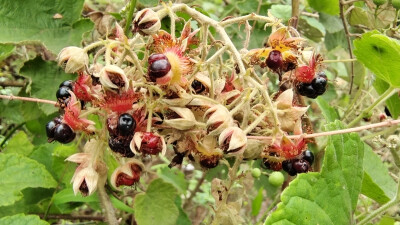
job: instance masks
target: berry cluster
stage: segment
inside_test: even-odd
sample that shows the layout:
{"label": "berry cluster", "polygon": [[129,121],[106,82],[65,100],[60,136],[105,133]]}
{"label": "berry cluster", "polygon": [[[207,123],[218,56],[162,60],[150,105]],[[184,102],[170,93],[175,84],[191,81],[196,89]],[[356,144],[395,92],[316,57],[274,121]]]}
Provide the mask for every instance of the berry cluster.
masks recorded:
{"label": "berry cluster", "polygon": [[315,99],[315,98],[324,93],[325,93],[327,84],[327,78],[324,72],[319,72],[316,76],[311,82],[312,83],[305,83],[299,82],[296,87],[299,94],[307,97]]}
{"label": "berry cluster", "polygon": [[282,169],[287,172],[290,176],[294,176],[299,173],[303,173],[308,172],[311,168],[311,166],[314,161],[314,157],[313,153],[309,150],[305,150],[299,157],[292,159],[283,161],[282,164]]}
{"label": "berry cluster", "polygon": [[[105,148],[109,149],[121,166],[115,169],[110,179],[111,184],[117,189],[121,186],[131,186],[138,182],[145,168],[142,162],[143,157],[161,154],[172,160],[170,166],[180,165],[186,157],[193,165],[207,169],[216,167],[224,157],[235,157],[242,154],[245,159],[262,158],[266,166],[274,170],[284,169],[291,175],[309,171],[313,155],[307,150],[307,142],[301,138],[292,141],[286,137],[290,134],[299,134],[303,132],[302,119],[309,107],[296,104],[296,88],[299,93],[313,98],[325,92],[327,79],[320,70],[322,59],[319,55],[302,60],[304,39],[298,36],[292,36],[291,28],[275,23],[274,31],[268,39],[268,47],[244,51],[226,59],[220,55],[212,56],[207,60],[206,67],[203,56],[207,56],[209,49],[215,48],[217,55],[224,51],[207,40],[201,44],[197,34],[200,29],[192,31],[190,21],[186,22],[179,38],[161,29],[160,15],[150,9],[145,9],[137,13],[132,24],[135,38],[129,39],[117,23],[111,35],[106,39],[82,48],[74,47],[63,48],[58,57],[58,63],[69,73],[77,73],[76,80],[63,82],[56,94],[63,115],[49,122],[46,126],[47,135],[50,141],[56,140],[62,143],[72,142],[78,132],[88,139],[85,145],[84,152],[71,155],[68,160],[79,164],[73,179],[75,192],[79,191],[85,194],[91,194],[106,173],[107,168],[98,153]],[[269,68],[271,72],[279,75],[281,88],[272,100],[266,91],[267,80],[256,74],[255,65]],[[273,136],[273,142],[267,144],[247,137],[252,136]],[[88,115],[94,115],[104,122],[102,129],[97,129],[94,122],[88,119]],[[98,48],[92,61],[89,60],[88,51]],[[221,62],[213,64],[212,60],[220,57]],[[286,88],[282,89],[283,83],[290,85]],[[203,54],[198,54],[202,51],[208,51]]]}

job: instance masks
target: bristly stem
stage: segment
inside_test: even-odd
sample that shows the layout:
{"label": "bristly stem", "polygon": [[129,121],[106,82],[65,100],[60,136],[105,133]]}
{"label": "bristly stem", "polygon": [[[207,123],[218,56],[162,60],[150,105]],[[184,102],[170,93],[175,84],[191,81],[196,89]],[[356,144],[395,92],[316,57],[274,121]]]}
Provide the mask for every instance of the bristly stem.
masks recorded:
{"label": "bristly stem", "polygon": [[[324,132],[308,134],[296,135],[290,135],[285,137],[292,139],[305,138],[312,138],[325,136],[329,136],[339,134],[343,134],[347,133],[363,131],[363,130],[376,128],[383,127],[394,126],[400,124],[400,119],[396,120],[391,120],[383,122],[372,124],[351,128],[339,130]],[[246,138],[250,139],[265,140],[272,140],[273,138],[274,137],[260,136],[249,136]]]}
{"label": "bristly stem", "polygon": [[49,104],[56,106],[58,106],[58,103],[54,101],[50,100],[41,99],[29,97],[24,97],[8,95],[0,95],[0,99],[15,100],[19,100],[33,102]]}
{"label": "bristly stem", "polygon": [[124,32],[126,36],[128,36],[130,29],[129,29],[132,23],[133,15],[136,5],[136,0],[130,0],[129,6],[129,10],[128,10]]}
{"label": "bristly stem", "polygon": [[102,204],[105,211],[105,216],[106,220],[109,225],[117,225],[119,224],[115,214],[115,210],[114,207],[113,207],[109,197],[107,194],[105,189],[103,185],[99,185],[97,190],[99,197],[100,201]]}

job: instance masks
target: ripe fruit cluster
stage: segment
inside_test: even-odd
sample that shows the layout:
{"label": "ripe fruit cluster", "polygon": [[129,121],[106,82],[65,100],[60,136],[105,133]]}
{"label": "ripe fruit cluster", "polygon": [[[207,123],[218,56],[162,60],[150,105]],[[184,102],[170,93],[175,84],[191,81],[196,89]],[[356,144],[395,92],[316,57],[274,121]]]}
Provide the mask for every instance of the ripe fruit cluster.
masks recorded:
{"label": "ripe fruit cluster", "polygon": [[295,176],[299,173],[303,173],[308,172],[311,168],[311,166],[314,161],[314,157],[313,153],[309,150],[305,150],[299,157],[292,159],[283,161],[282,164],[282,169],[286,172],[291,176]]}
{"label": "ripe fruit cluster", "polygon": [[[58,57],[59,65],[64,67],[66,72],[78,74],[76,80],[63,82],[56,94],[63,115],[47,123],[46,128],[49,141],[56,140],[62,143],[72,142],[78,132],[89,140],[85,146],[84,152],[71,156],[68,160],[80,164],[74,177],[74,190],[89,194],[93,192],[96,182],[81,177],[101,177],[104,173],[104,163],[98,153],[105,142],[120,165],[113,173],[110,183],[116,188],[125,185],[131,186],[138,182],[141,174],[145,173],[142,158],[164,153],[171,161],[170,166],[181,164],[186,157],[193,165],[206,169],[216,167],[224,157],[235,157],[242,154],[245,159],[262,158],[267,166],[275,170],[287,170],[290,175],[309,171],[311,163],[303,153],[307,143],[303,139],[289,140],[286,135],[302,133],[302,118],[309,107],[298,104],[295,100],[298,92],[312,98],[325,92],[327,80],[321,69],[322,58],[318,55],[303,60],[303,39],[290,32],[292,28],[276,23],[272,24],[274,31],[269,38],[268,47],[239,52],[233,57],[226,58],[219,55],[207,57],[210,49],[215,48],[215,54],[224,54],[225,48],[220,48],[207,40],[200,41],[199,29],[192,30],[191,25],[192,21],[187,21],[178,37],[160,29],[161,25],[159,14],[150,9],[143,9],[135,17],[132,30],[135,36],[131,39],[126,36],[122,28],[117,23],[112,34],[106,39],[92,44],[84,48],[68,47],[62,50]],[[268,79],[257,74],[256,65],[269,68],[272,76],[278,75],[281,81],[279,90],[271,100],[267,91]],[[251,135],[273,136],[274,142],[266,144],[253,139],[247,139]],[[102,124],[94,127],[95,122],[88,119],[88,115],[95,115]],[[91,62],[87,52],[95,49],[96,54]],[[221,62],[212,63],[215,58],[220,58]],[[285,89],[283,84],[290,84]],[[227,53],[232,54],[231,48]]]}

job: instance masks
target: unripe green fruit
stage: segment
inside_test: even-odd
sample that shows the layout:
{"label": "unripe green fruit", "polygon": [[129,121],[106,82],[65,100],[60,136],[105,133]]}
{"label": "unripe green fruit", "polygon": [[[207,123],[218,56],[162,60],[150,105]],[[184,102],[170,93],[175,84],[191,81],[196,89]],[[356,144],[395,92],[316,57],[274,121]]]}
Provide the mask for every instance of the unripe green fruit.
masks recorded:
{"label": "unripe green fruit", "polygon": [[282,185],[284,181],[284,176],[281,172],[277,171],[275,171],[271,173],[269,177],[269,183],[276,187],[278,187]]}
{"label": "unripe green fruit", "polygon": [[392,0],[391,3],[394,8],[398,10],[400,9],[400,0]]}
{"label": "unripe green fruit", "polygon": [[385,4],[387,1],[388,0],[373,0],[373,3],[378,6]]}
{"label": "unripe green fruit", "polygon": [[259,178],[261,175],[261,170],[258,168],[253,168],[251,172],[252,176],[255,178]]}

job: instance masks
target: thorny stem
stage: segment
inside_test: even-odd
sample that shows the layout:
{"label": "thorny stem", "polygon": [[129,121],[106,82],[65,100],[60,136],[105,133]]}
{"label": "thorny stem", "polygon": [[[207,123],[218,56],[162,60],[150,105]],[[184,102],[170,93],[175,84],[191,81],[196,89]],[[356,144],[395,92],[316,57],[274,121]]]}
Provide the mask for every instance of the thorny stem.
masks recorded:
{"label": "thorny stem", "polygon": [[109,197],[106,192],[105,188],[103,185],[99,185],[98,188],[98,193],[100,201],[102,204],[106,213],[105,212],[105,217],[108,224],[111,225],[117,225],[119,224],[115,214],[115,210],[113,207]]}
{"label": "thorny stem", "polygon": [[[351,44],[350,35],[348,28],[346,19],[344,13],[344,2],[343,0],[339,0],[340,14],[346,36],[346,38],[348,46],[349,55],[352,60],[353,58],[353,53]],[[354,76],[354,64],[355,63],[351,62],[351,74],[350,87],[349,94],[351,94],[353,86]]]}
{"label": "thorny stem", "polygon": [[[297,139],[301,137],[304,138],[312,138],[324,136],[329,136],[339,134],[343,134],[347,133],[363,131],[363,130],[376,128],[380,127],[384,127],[393,126],[400,124],[400,119],[396,120],[391,120],[383,122],[372,124],[351,128],[339,130],[324,132],[309,134],[296,135],[292,135],[286,136],[287,138],[292,139]],[[250,139],[265,140],[272,140],[273,138],[274,137],[258,136],[249,136],[246,138]]]}
{"label": "thorny stem", "polygon": [[248,90],[247,94],[241,98],[241,102],[230,111],[230,113],[232,116],[236,113],[241,109],[242,109],[243,105],[247,103],[246,102],[250,101],[257,93],[258,92],[257,89],[253,89],[253,90],[249,95],[249,91],[251,90]]}
{"label": "thorny stem", "polygon": [[248,134],[246,133],[248,133],[256,127],[260,122],[264,120],[266,115],[267,115],[268,111],[264,111],[260,116],[247,127],[244,131],[244,133]]}
{"label": "thorny stem", "polygon": [[136,4],[136,0],[130,0],[129,6],[129,10],[127,14],[127,18],[125,22],[125,27],[124,32],[126,36],[128,36],[130,29],[129,29],[132,23],[132,20]]}
{"label": "thorny stem", "polygon": [[127,48],[128,52],[128,55],[131,56],[132,59],[135,66],[141,75],[144,76],[144,74],[145,74],[139,61],[138,57],[135,52],[131,51],[129,48],[129,46],[127,46],[128,50]]}
{"label": "thorny stem", "polygon": [[54,101],[50,100],[41,99],[28,97],[24,97],[8,95],[0,95],[0,99],[15,100],[19,100],[33,102],[49,104],[56,106],[58,106],[58,103]]}
{"label": "thorny stem", "polygon": [[95,42],[88,45],[83,48],[84,51],[87,52],[94,48],[98,47],[99,46],[105,45],[105,41],[104,40],[100,40],[100,41]]}
{"label": "thorny stem", "polygon": [[398,91],[396,88],[392,87],[390,87],[372,104],[366,109],[357,117],[352,121],[348,124],[348,127],[351,127],[358,123],[361,119],[367,115],[373,109],[380,104],[385,101],[395,93]]}
{"label": "thorny stem", "polygon": [[176,39],[175,38],[175,19],[176,21],[174,13],[171,11],[169,7],[167,8],[168,12],[168,16],[170,17],[170,32],[172,40]]}
{"label": "thorny stem", "polygon": [[224,46],[221,48],[216,52],[208,59],[206,60],[206,64],[210,64],[214,62],[217,58],[225,52],[228,47],[229,46]]}
{"label": "thorny stem", "polygon": [[353,62],[358,60],[354,58],[350,58],[352,59],[342,59],[330,60],[326,60],[322,61],[325,63],[329,63],[344,62]]}

